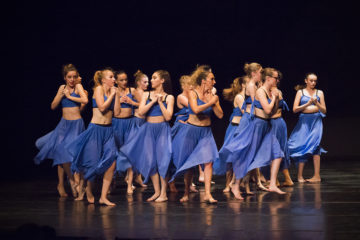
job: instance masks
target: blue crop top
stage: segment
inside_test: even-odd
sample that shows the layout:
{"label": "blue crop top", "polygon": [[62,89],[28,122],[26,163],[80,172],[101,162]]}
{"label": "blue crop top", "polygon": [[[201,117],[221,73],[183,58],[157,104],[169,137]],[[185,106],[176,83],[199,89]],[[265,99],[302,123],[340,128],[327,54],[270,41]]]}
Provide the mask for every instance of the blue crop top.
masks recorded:
{"label": "blue crop top", "polygon": [[286,100],[281,99],[279,102],[278,108],[280,109],[289,111],[289,108],[286,102],[284,101]]}
{"label": "blue crop top", "polygon": [[[121,103],[121,108],[133,108],[133,105],[132,105],[128,103]],[[134,97],[131,92],[131,88],[129,88],[129,93],[125,96],[127,96],[131,99],[136,102],[134,99]]]}
{"label": "blue crop top", "polygon": [[[98,106],[97,106],[95,98],[92,98],[92,102],[93,108],[98,108]],[[114,109],[114,98],[110,105],[109,110],[113,111]],[[104,103],[107,99],[107,97],[104,93]]]}
{"label": "blue crop top", "polygon": [[[263,109],[263,108],[261,104],[258,100],[254,99],[254,107],[259,109]],[[271,100],[268,95],[266,91],[263,89],[266,95],[268,102],[269,104],[271,101]]]}
{"label": "blue crop top", "polygon": [[[210,116],[212,112],[212,107],[209,107],[207,108],[200,113],[198,114],[202,114],[205,115]],[[197,104],[199,105],[203,105],[207,103],[203,102],[200,98],[199,100],[199,97],[196,91],[193,91],[196,93],[197,97]],[[196,115],[191,108],[190,103],[189,105],[189,114],[191,114]]]}
{"label": "blue crop top", "polygon": [[[146,115],[147,116],[161,116],[163,115],[161,109],[160,110],[160,105],[156,102],[149,110]],[[163,103],[165,107],[166,108],[167,108],[166,99],[168,95],[166,95]],[[147,105],[150,101],[151,102],[150,96],[150,92],[149,91],[149,95],[147,100],[146,103]]]}
{"label": "blue crop top", "polygon": [[[309,101],[311,97],[304,95],[303,89],[301,89],[302,95],[300,101],[300,105],[304,105],[305,104]],[[320,102],[320,97],[318,95],[318,90],[316,90],[316,96],[318,101]],[[316,104],[311,104],[314,105]]]}
{"label": "blue crop top", "polygon": [[[65,96],[61,99],[61,102],[62,108],[75,107],[80,107],[81,103],[73,101],[69,99]],[[76,94],[74,89],[74,91],[70,94],[70,96],[80,98],[80,95]]]}
{"label": "blue crop top", "polygon": [[246,95],[246,87],[245,89],[245,97],[242,108],[240,109],[245,110],[247,105],[248,104],[252,104],[252,102],[253,104],[252,99],[250,95]]}
{"label": "blue crop top", "polygon": [[178,111],[178,112],[173,115],[175,116],[184,115],[188,115],[189,113],[189,108],[184,106],[183,108]]}

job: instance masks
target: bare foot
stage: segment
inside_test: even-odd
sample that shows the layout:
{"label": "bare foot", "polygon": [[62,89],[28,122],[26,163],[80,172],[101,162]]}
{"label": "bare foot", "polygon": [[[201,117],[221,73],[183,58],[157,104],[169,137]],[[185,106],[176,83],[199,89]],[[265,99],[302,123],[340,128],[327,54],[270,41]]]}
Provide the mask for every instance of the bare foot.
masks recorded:
{"label": "bare foot", "polygon": [[299,178],[297,179],[299,183],[305,183],[306,182],[304,178]]}
{"label": "bare foot", "polygon": [[94,197],[91,191],[91,189],[90,191],[88,186],[86,189],[86,194],[88,203],[93,204],[95,201]]}
{"label": "bare foot", "polygon": [[127,193],[128,195],[132,195],[134,191],[135,190],[131,187],[133,186],[128,186],[127,189]]}
{"label": "bare foot", "polygon": [[62,186],[58,185],[57,188],[58,192],[61,198],[62,197],[67,197],[68,195],[65,191],[64,186]]}
{"label": "bare foot", "polygon": [[226,193],[230,192],[231,189],[230,186],[226,186],[223,190],[224,193]]}
{"label": "bare foot", "polygon": [[166,202],[168,199],[166,196],[164,197],[159,197],[154,201],[157,202]]}
{"label": "bare foot", "polygon": [[143,183],[143,181],[141,177],[141,175],[137,175],[139,176],[135,178],[135,182],[141,186],[139,187],[146,188],[147,186],[147,185]]}
{"label": "bare foot", "polygon": [[70,181],[70,184],[72,192],[73,197],[76,198],[78,197],[78,189],[79,189],[77,184],[73,183],[75,182],[71,183]]}
{"label": "bare foot", "polygon": [[204,200],[206,203],[213,204],[219,202],[212,197],[207,197],[209,198],[204,198]]}
{"label": "bare foot", "polygon": [[269,191],[270,192],[274,192],[280,194],[285,194],[287,193],[282,191],[276,186],[269,186],[268,192]]}
{"label": "bare foot", "polygon": [[199,192],[196,188],[196,186],[192,184],[190,187],[190,192],[195,193]]}
{"label": "bare foot", "polygon": [[269,191],[269,189],[263,186],[262,183],[258,183],[257,185],[257,189],[260,190],[265,191]]}
{"label": "bare foot", "polygon": [[286,181],[282,183],[281,186],[285,187],[289,187],[294,186],[294,185],[293,181]]}
{"label": "bare foot", "polygon": [[321,182],[321,178],[313,177],[309,179],[304,180],[307,182],[316,183]]}
{"label": "bare foot", "polygon": [[148,197],[147,202],[155,201],[160,195],[160,193],[154,193],[154,195],[152,195],[149,199]]}
{"label": "bare foot", "polygon": [[85,191],[85,189],[84,188],[80,189],[79,187],[79,191],[78,196],[79,197],[75,198],[75,201],[82,201],[84,197]]}
{"label": "bare foot", "polygon": [[239,190],[232,188],[231,189],[232,194],[233,193],[235,198],[241,200],[244,198],[241,196],[241,192]]}
{"label": "bare foot", "polygon": [[184,195],[180,200],[180,202],[188,202],[189,200],[189,196],[188,195]]}
{"label": "bare foot", "polygon": [[115,203],[111,202],[106,198],[100,198],[99,203],[102,205],[113,206],[117,205]]}

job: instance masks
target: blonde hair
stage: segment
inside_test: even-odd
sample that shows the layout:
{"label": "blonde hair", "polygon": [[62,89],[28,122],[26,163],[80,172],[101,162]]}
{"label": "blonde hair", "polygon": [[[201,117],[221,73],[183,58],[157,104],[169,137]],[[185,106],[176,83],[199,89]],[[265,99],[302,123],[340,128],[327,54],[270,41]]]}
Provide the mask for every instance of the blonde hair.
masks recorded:
{"label": "blonde hair", "polygon": [[188,75],[182,75],[179,80],[182,90],[184,90],[184,87],[187,86],[191,85],[191,77]]}
{"label": "blonde hair", "polygon": [[191,78],[191,82],[193,85],[197,85],[200,86],[203,79],[207,79],[206,78],[211,71],[212,73],[210,66],[206,65],[200,65],[199,67],[198,65],[195,71],[194,70],[190,77]]}
{"label": "blonde hair", "polygon": [[230,88],[223,89],[223,93],[224,99],[225,99],[229,101],[233,101],[236,95],[240,92],[241,92],[243,88],[242,84],[245,84],[247,76],[242,76],[244,77],[238,77],[233,80],[233,83],[231,83]]}
{"label": "blonde hair", "polygon": [[138,71],[134,74],[135,80],[134,79],[135,83],[135,87],[138,87],[138,83],[140,82],[143,77],[147,77],[148,76],[141,71],[142,70],[136,70]]}
{"label": "blonde hair", "polygon": [[102,82],[101,81],[104,77],[104,73],[108,71],[113,72],[111,73],[115,72],[110,68],[104,68],[106,69],[96,71],[93,78],[94,84],[93,90],[94,89],[98,86],[102,85]]}
{"label": "blonde hair", "polygon": [[262,66],[258,63],[254,62],[252,63],[246,63],[244,66],[244,70],[247,76],[250,77],[251,77],[251,73],[254,72],[255,72],[262,68]]}

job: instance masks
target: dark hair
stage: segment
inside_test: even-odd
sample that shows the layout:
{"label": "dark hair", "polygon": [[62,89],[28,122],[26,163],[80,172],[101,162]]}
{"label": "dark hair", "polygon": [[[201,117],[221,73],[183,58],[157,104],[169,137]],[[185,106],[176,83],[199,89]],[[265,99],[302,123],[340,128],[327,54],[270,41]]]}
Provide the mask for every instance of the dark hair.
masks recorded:
{"label": "dark hair", "polygon": [[233,101],[235,97],[238,93],[242,91],[243,88],[242,85],[243,84],[245,83],[245,78],[248,76],[243,76],[245,77],[238,77],[233,80],[233,83],[231,83],[230,88],[223,89],[223,93],[224,99],[228,100],[229,101]]}
{"label": "dark hair", "polygon": [[114,72],[115,78],[115,80],[118,76],[118,75],[122,74],[126,74],[127,73],[123,70],[118,70],[120,71],[116,71]]}
{"label": "dark hair", "polygon": [[[301,90],[306,88],[306,85],[304,84],[299,84],[294,87],[294,88],[296,91]],[[307,78],[311,75],[313,75],[317,77],[317,75],[315,73],[311,72],[310,72],[305,75],[305,79],[309,79]]]}
{"label": "dark hair", "polygon": [[172,92],[172,88],[170,75],[168,71],[164,70],[158,70],[154,72],[158,73],[161,79],[164,79],[163,88],[166,93],[171,94]]}
{"label": "dark hair", "polygon": [[76,68],[73,64],[65,64],[67,65],[63,65],[62,70],[63,77],[65,78],[67,74],[71,71],[75,71],[77,74],[78,76],[78,72]]}

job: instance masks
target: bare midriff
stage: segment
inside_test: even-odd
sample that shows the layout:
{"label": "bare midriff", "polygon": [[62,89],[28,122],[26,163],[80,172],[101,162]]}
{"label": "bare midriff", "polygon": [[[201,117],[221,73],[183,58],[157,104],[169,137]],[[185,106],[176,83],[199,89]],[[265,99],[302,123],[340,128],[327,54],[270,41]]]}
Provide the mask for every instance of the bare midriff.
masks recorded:
{"label": "bare midriff", "polygon": [[306,113],[315,113],[319,111],[319,108],[318,107],[314,105],[309,105],[311,106],[308,106],[301,112]]}
{"label": "bare midriff", "polygon": [[70,107],[62,108],[62,118],[66,120],[76,120],[81,118],[80,112],[80,108],[76,106],[77,107]]}
{"label": "bare midriff", "polygon": [[147,116],[146,119],[147,122],[152,123],[158,123],[165,122],[165,118],[162,116]]}
{"label": "bare midriff", "polygon": [[93,116],[91,120],[91,123],[105,125],[111,124],[112,123],[112,119],[113,111],[109,110],[108,110],[104,113],[103,113],[97,108],[93,108]]}
{"label": "bare midriff", "polygon": [[211,124],[211,119],[208,115],[200,114],[190,114],[187,122],[190,124],[198,126],[210,126]]}
{"label": "bare midriff", "polygon": [[127,118],[131,116],[132,116],[132,108],[121,108],[121,110],[120,114],[116,115],[113,116],[116,118]]}

